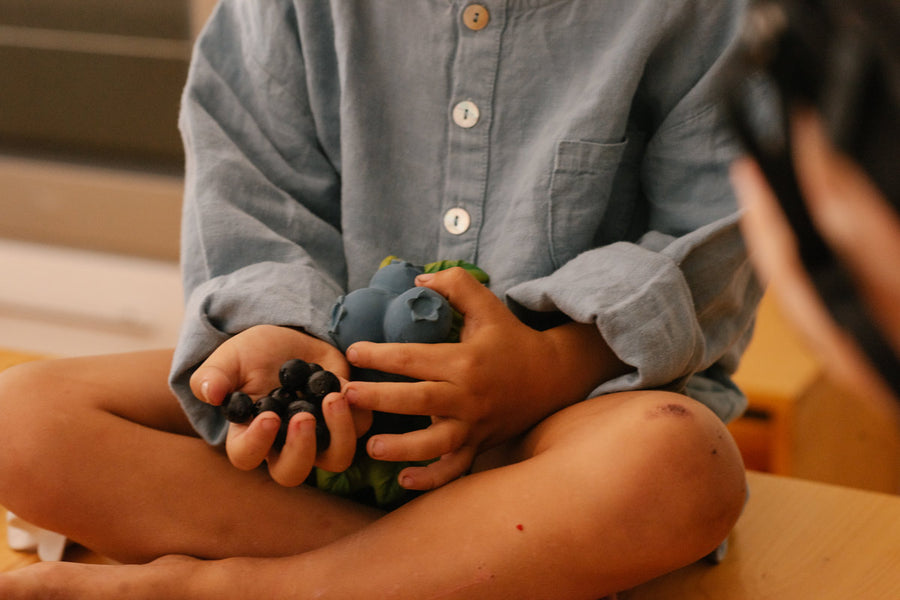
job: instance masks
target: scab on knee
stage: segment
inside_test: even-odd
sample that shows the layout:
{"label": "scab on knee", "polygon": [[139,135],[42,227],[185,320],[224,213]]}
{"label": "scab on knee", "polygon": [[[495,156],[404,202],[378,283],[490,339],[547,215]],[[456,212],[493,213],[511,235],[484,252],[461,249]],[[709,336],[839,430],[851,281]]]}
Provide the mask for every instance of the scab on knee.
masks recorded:
{"label": "scab on knee", "polygon": [[675,402],[667,402],[662,404],[658,404],[648,410],[648,418],[670,417],[681,418],[689,418],[693,417],[693,413],[690,408],[681,403]]}

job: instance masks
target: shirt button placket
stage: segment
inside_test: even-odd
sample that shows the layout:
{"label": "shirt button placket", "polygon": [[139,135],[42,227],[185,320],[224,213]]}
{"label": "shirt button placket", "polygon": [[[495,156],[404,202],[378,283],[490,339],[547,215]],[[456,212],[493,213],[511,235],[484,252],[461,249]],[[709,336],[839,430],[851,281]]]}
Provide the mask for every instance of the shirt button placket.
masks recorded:
{"label": "shirt button placket", "polygon": [[440,248],[445,257],[475,260],[477,253],[477,234],[482,215],[487,174],[489,109],[492,98],[499,47],[499,34],[502,28],[496,23],[503,20],[501,15],[490,13],[486,4],[472,3],[463,7],[458,24],[460,28],[459,47],[453,67],[452,90],[457,99],[451,108],[448,154],[448,174],[442,225],[445,233],[441,240]]}

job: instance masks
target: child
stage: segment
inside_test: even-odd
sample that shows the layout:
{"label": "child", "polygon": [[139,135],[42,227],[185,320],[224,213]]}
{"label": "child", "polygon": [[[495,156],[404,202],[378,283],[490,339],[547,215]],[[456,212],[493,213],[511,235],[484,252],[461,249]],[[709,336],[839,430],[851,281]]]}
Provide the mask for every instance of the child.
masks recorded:
{"label": "child", "polygon": [[[900,297],[900,283],[893,262],[880,260],[884,256],[897,256],[900,251],[900,219],[884,196],[856,163],[836,149],[823,129],[820,119],[812,110],[799,111],[793,120],[793,137],[808,207],[817,217],[817,229],[854,272],[866,294],[867,307],[875,317],[886,337],[893,345],[895,354],[900,355],[900,321],[895,308]],[[793,234],[763,176],[750,159],[741,159],[731,169],[740,201],[748,207],[741,224],[749,244],[756,249],[754,260],[759,270],[770,282],[784,309],[839,380],[858,391],[858,397],[889,419],[894,419],[900,426],[900,396],[880,375],[862,352],[851,334],[842,328],[847,325],[834,322],[812,285],[792,244]]]}
{"label": "child", "polygon": [[[731,172],[739,197],[748,208],[741,227],[754,249],[755,263],[769,279],[784,308],[837,375],[890,420],[900,415],[900,314],[896,309],[900,286],[894,261],[880,259],[900,253],[900,178],[895,167],[900,131],[900,54],[894,42],[900,26],[900,5],[890,0],[865,0],[850,4],[824,0],[810,4],[789,1],[751,4],[737,78],[768,83],[768,111],[789,117],[763,127],[751,124],[750,111],[759,111],[760,103],[741,109],[741,85],[734,86],[730,102],[741,137],[753,158],[736,162]],[[815,78],[797,77],[799,73],[814,73]],[[778,138],[782,143],[759,143]]]}
{"label": "child", "polygon": [[[739,23],[742,3],[714,1],[422,2],[223,0],[197,44],[180,120],[188,155],[182,253],[188,310],[177,350],[30,364],[3,374],[2,504],[24,518],[125,562],[150,563],[138,566],[39,565],[0,579],[0,597],[33,598],[51,591],[64,597],[279,598],[597,598],[704,557],[728,535],[746,496],[741,459],[723,424],[743,409],[744,399],[729,378],[748,339],[759,290],[741,242],[726,170],[732,154],[713,104],[719,72]],[[461,341],[454,344],[355,344],[344,356],[328,342],[329,309],[341,293],[364,286],[381,260],[392,253],[419,265],[444,258],[474,262],[490,275],[490,288],[456,268],[416,280],[445,296],[464,317]],[[218,406],[233,389],[260,396],[274,387],[279,364],[293,357],[320,364],[345,380],[323,405],[332,444],[316,455],[313,422],[306,414],[292,419],[283,450],[272,451],[278,417],[229,427]],[[401,485],[424,494],[389,513],[303,485],[313,465],[337,472],[348,466],[374,410],[432,416],[427,430],[371,436],[365,449],[373,458],[394,461],[440,459],[401,471]],[[347,382],[352,365],[416,378],[406,383]]]}

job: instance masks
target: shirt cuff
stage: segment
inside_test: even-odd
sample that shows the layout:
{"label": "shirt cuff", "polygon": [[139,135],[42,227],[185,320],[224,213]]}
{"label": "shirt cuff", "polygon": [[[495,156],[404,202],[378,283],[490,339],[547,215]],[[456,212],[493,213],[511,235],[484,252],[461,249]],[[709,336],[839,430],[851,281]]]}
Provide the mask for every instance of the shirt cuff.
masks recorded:
{"label": "shirt cuff", "polygon": [[515,305],[541,313],[560,311],[576,322],[595,324],[614,353],[635,370],[602,384],[592,394],[670,386],[683,387],[687,376],[703,358],[705,339],[696,318],[691,292],[679,268],[670,257],[633,244],[617,243],[578,256],[549,276],[520,284],[507,291],[507,298]]}
{"label": "shirt cuff", "polygon": [[195,288],[188,299],[184,318],[169,377],[170,387],[177,397],[196,431],[210,444],[223,444],[228,425],[220,409],[200,401],[192,393],[189,384],[192,373],[217,347],[234,335],[256,325],[267,324],[300,328],[311,335],[330,342],[328,330],[332,306],[342,292],[339,287],[314,269],[306,268],[300,273],[295,266],[278,263],[260,263],[207,281]]}

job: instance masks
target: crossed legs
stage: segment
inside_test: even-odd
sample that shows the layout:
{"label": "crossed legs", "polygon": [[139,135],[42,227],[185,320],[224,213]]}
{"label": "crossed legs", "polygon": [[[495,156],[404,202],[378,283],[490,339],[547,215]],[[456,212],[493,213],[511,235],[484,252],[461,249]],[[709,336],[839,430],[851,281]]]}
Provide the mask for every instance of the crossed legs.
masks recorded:
{"label": "crossed legs", "polygon": [[[210,559],[237,557],[223,562],[169,558],[138,567],[97,567],[45,565],[0,579],[0,597],[38,598],[37,586],[65,588],[74,597],[115,597],[123,581],[146,588],[147,597],[158,597],[165,585],[174,585],[172,597],[298,597],[461,598],[482,597],[589,598],[625,588],[688,563],[711,551],[727,534],[744,504],[744,480],[740,457],[724,426],[706,408],[682,396],[655,391],[618,394],[585,401],[551,416],[518,441],[482,455],[477,472],[430,492],[388,515],[305,487],[285,488],[271,481],[264,469],[248,472],[233,469],[224,454],[196,438],[165,382],[171,356],[168,351],[29,363],[0,374],[0,434],[5,444],[0,456],[0,503],[35,524],[58,531],[112,558],[140,564],[171,553]],[[78,585],[89,583],[90,595],[78,595]],[[129,597],[141,598],[140,590],[132,589]]]}

